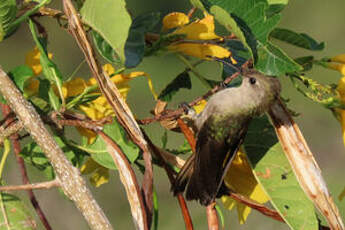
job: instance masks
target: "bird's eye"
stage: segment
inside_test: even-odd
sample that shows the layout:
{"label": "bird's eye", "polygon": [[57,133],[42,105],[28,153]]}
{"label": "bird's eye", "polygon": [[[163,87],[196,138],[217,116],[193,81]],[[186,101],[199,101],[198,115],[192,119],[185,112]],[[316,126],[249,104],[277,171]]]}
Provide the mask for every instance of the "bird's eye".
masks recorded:
{"label": "bird's eye", "polygon": [[252,77],[250,77],[249,80],[250,84],[254,85],[256,82],[256,78]]}

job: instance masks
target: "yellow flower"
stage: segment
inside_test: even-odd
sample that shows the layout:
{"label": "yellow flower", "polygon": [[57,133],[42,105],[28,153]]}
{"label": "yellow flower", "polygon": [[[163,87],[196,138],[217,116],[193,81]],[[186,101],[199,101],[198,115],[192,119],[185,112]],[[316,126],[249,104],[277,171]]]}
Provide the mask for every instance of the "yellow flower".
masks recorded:
{"label": "yellow flower", "polygon": [[335,56],[331,58],[330,57],[330,61],[335,62],[337,62],[345,64],[345,54],[340,54]]}
{"label": "yellow flower", "polygon": [[[26,65],[28,65],[33,71],[35,76],[39,75],[42,71],[42,67],[40,61],[40,53],[37,47],[36,47],[31,51],[30,51],[26,54],[25,61]],[[37,93],[39,89],[39,82],[37,79],[33,78],[32,78],[28,80],[26,85],[24,91],[26,95],[31,96]],[[48,57],[51,59],[53,55],[51,54],[53,53],[48,53]]]}
{"label": "yellow flower", "polygon": [[109,180],[109,170],[106,168],[100,165],[91,158],[88,158],[86,162],[82,165],[80,169],[81,173],[85,175],[90,174],[91,174],[91,177],[89,179],[92,185],[96,187],[98,187],[105,183],[107,183]]}
{"label": "yellow flower", "polygon": [[199,114],[205,107],[207,103],[207,102],[206,100],[202,100],[200,101],[195,105],[193,107],[196,113]]}
{"label": "yellow flower", "polygon": [[343,75],[345,75],[345,64],[339,63],[335,63],[331,62],[326,64],[328,68],[333,69],[338,71]]}
{"label": "yellow flower", "polygon": [[188,16],[182,13],[171,13],[164,17],[163,22],[163,30],[177,27],[177,29],[171,34],[176,35],[186,35],[185,39],[189,41],[182,42],[178,41],[168,46],[168,49],[175,52],[180,52],[185,54],[203,59],[209,60],[213,57],[222,58],[226,58],[231,56],[231,52],[228,50],[214,43],[216,41],[222,41],[223,39],[214,32],[215,28],[214,21],[214,17],[204,12],[204,18],[200,20],[197,20],[189,24],[188,25],[189,19],[187,20]]}
{"label": "yellow flower", "polygon": [[[232,162],[228,171],[224,179],[225,185],[235,192],[245,196],[261,204],[267,202],[269,198],[264,191],[261,186],[257,181],[254,175],[250,166],[247,158],[245,154],[240,150]],[[251,208],[234,200],[228,196],[223,196],[221,199],[225,207],[231,210],[236,206],[238,214],[239,221],[242,225],[246,220],[251,211]]]}
{"label": "yellow flower", "polygon": [[163,31],[167,31],[167,30],[182,26],[189,23],[189,18],[186,14],[178,12],[174,12],[169,14],[164,17],[162,22],[163,24]]}
{"label": "yellow flower", "polygon": [[[36,76],[40,74],[42,71],[42,67],[40,61],[40,53],[37,47],[36,46],[33,50],[27,53],[25,60],[26,65],[27,65],[32,68],[33,71]],[[53,53],[48,53],[48,57],[51,59],[53,55],[51,54]]]}
{"label": "yellow flower", "polygon": [[[339,81],[336,89],[339,93],[340,99],[344,105],[345,103],[345,76],[343,76]],[[342,131],[344,144],[345,144],[345,110],[340,109],[336,109],[335,112],[339,121],[340,121],[342,127]]]}
{"label": "yellow flower", "polygon": [[[127,74],[118,74],[114,75],[115,69],[109,64],[103,65],[103,69],[108,76],[111,76],[111,80],[118,88],[123,98],[126,100],[129,89],[130,89],[129,82],[132,79],[141,76],[147,77],[151,91],[155,98],[157,97],[153,89],[152,82],[149,76],[144,72],[134,72]],[[108,103],[105,97],[98,91],[94,93],[100,96],[94,100],[79,106],[78,109],[84,112],[90,119],[95,120],[99,120],[105,117],[110,116],[116,116],[112,108]],[[63,84],[62,88],[63,96],[66,98],[79,95],[88,87],[98,84],[95,78],[90,78],[87,82],[81,78],[76,78]],[[84,128],[78,127],[78,131],[84,136],[88,138],[88,144],[93,143],[97,135],[92,131]]]}

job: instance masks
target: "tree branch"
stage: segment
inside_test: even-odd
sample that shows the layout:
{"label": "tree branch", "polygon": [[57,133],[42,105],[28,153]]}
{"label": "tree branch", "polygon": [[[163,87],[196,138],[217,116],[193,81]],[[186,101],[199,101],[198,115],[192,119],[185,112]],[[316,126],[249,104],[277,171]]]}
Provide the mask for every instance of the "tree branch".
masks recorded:
{"label": "tree branch", "polygon": [[42,189],[49,189],[55,187],[59,187],[60,185],[59,181],[55,179],[55,180],[50,181],[46,182],[36,183],[30,184],[16,185],[4,186],[0,186],[0,191],[12,191],[25,190]]}
{"label": "tree branch", "polygon": [[72,0],[63,0],[64,11],[69,20],[69,30],[74,37],[85,56],[85,58],[99,86],[100,90],[107,100],[107,101],[111,106],[116,114],[117,119],[127,132],[128,134],[135,144],[137,144],[142,151],[145,164],[145,169],[142,187],[145,204],[147,211],[148,225],[150,226],[152,218],[153,206],[153,174],[151,154],[140,128],[127,104],[122,97],[118,89],[112,81],[102,71],[95,57],[95,53],[84,30],[79,17],[71,1]]}
{"label": "tree branch", "polygon": [[24,99],[20,92],[4,71],[0,67],[0,91],[5,98],[12,109],[16,114],[19,120],[21,120],[25,128],[41,148],[52,165],[58,181],[60,181],[61,187],[66,196],[72,200],[84,216],[91,229],[107,230],[112,228],[107,218],[92,196],[83,179],[80,175],[79,170],[72,165],[65,156],[63,152],[46,128],[38,114],[30,103]]}

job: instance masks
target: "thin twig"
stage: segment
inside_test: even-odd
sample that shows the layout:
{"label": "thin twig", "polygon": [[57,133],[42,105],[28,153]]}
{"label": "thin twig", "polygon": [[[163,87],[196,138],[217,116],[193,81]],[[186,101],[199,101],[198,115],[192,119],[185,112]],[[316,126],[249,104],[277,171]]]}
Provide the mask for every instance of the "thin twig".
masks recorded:
{"label": "thin twig", "polygon": [[0,143],[2,143],[4,139],[9,137],[14,134],[18,133],[23,127],[23,126],[22,122],[18,121],[15,121],[13,122],[0,133]]}
{"label": "thin twig", "polygon": [[[147,118],[139,120],[139,124],[145,125],[149,124],[153,122],[171,119],[175,119],[182,115],[184,112],[183,108],[179,108],[175,110],[168,110],[161,112],[163,113],[158,114],[151,118]],[[209,97],[222,89],[222,86],[218,85],[217,85],[202,96],[198,97],[188,104],[192,107],[201,101],[206,99]],[[238,71],[232,75],[226,78],[223,83],[226,84],[230,83],[232,80],[239,76],[239,75]]]}
{"label": "thin twig", "polygon": [[[19,136],[17,132],[16,134],[13,134],[10,138],[12,142],[13,148],[16,158],[16,160],[19,166],[22,178],[23,185],[24,184],[30,184],[26,169],[24,161],[22,157],[20,157],[21,148],[19,140]],[[34,208],[37,214],[46,230],[52,230],[52,227],[51,227],[47,218],[40,206],[38,201],[35,195],[32,190],[27,190],[30,201]],[[5,105],[1,104],[2,112],[7,118],[12,120],[6,120],[6,123],[10,123],[14,120],[14,116],[10,117],[9,116],[9,115],[13,114],[15,115],[8,105]],[[20,120],[16,121],[22,125],[22,122]],[[6,116],[7,113],[8,116]]]}
{"label": "thin twig", "polygon": [[191,18],[196,11],[197,9],[198,8],[194,7],[190,9],[187,15],[189,19],[190,18]]}
{"label": "thin twig", "polygon": [[112,158],[114,162],[117,167],[120,174],[120,178],[125,188],[127,195],[128,200],[130,204],[132,214],[136,229],[145,230],[149,229],[146,216],[147,214],[144,203],[143,196],[142,196],[136,176],[126,156],[118,145],[107,135],[101,131],[97,132],[106,144],[107,150]]}
{"label": "thin twig", "polygon": [[0,187],[0,191],[12,191],[25,190],[42,189],[49,189],[55,187],[59,187],[60,185],[59,181],[57,180],[53,180],[51,181],[43,182],[39,183],[27,184],[19,185],[1,186]]}
{"label": "thin twig", "polygon": [[259,203],[240,194],[232,192],[231,192],[227,195],[238,202],[243,204],[251,208],[256,210],[262,214],[266,216],[270,217],[276,220],[281,222],[285,222],[284,220],[276,210],[269,209],[269,208],[264,205]]}

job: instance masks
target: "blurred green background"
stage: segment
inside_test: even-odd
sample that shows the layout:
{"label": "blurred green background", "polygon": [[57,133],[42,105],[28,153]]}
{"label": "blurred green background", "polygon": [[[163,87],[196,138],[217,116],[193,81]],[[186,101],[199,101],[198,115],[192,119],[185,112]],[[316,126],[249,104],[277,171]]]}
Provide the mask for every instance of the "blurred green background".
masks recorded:
{"label": "blurred green background", "polygon": [[[337,196],[345,186],[345,181],[342,180],[345,170],[345,154],[340,125],[329,111],[303,97],[292,86],[289,80],[281,77],[283,88],[283,97],[291,99],[288,107],[301,114],[296,119],[322,170],[325,178],[336,201],[340,206],[341,212],[345,215],[345,201],[339,202]],[[280,26],[309,34],[317,40],[326,42],[326,49],[321,52],[311,52],[275,42],[293,57],[312,54],[317,57],[330,56],[345,52],[345,0],[335,0],[327,2],[322,0],[300,0],[290,2],[283,12]],[[111,174],[111,182],[96,189],[90,186],[97,200],[106,213],[115,229],[134,229],[124,189],[119,180],[117,172]],[[65,198],[55,189],[44,191],[35,191],[41,205],[54,229],[88,229],[86,222],[72,203]],[[81,52],[70,34],[60,28],[54,19],[44,18],[39,20],[46,26],[49,36],[49,51],[54,54],[54,60],[57,64],[66,78],[70,75],[83,59]],[[164,171],[159,168],[154,167],[154,183],[158,196],[160,210],[159,215],[159,229],[167,230],[178,229],[184,229],[184,224],[177,201],[170,192],[170,186]],[[0,65],[7,71],[16,66],[24,63],[26,53],[34,47],[34,43],[31,37],[28,27],[24,24],[15,35],[0,43]],[[158,92],[184,69],[184,65],[171,55],[147,58],[135,69],[149,73]],[[152,11],[160,11],[163,15],[169,12],[178,11],[187,12],[191,7],[188,1],[127,0],[127,7],[133,16]],[[145,78],[132,81],[128,101],[136,116],[142,118],[149,116],[149,111],[154,107],[154,101],[148,89]],[[236,211],[225,211],[225,229],[289,229],[286,225],[265,217],[254,210],[245,225],[238,224]],[[192,91],[181,90],[171,106],[176,106],[183,101],[189,101],[207,90],[194,78]],[[307,75],[323,83],[336,83],[341,76],[338,72],[325,70],[317,67]],[[190,202],[189,205],[194,224],[196,229],[207,229],[205,210],[195,202]],[[20,174],[12,154],[5,169],[5,181],[9,184],[21,184]],[[201,72],[210,79],[219,79],[221,74],[216,63],[206,63],[199,66]],[[156,123],[145,128],[156,144],[160,145],[163,131]],[[183,142],[183,138],[175,134],[169,134],[168,148],[176,147]],[[35,169],[29,168],[30,177],[32,182],[40,181],[45,179]],[[77,76],[89,78],[90,74],[87,65],[83,65]],[[27,206],[31,207],[25,192],[15,193],[27,202]],[[53,1],[52,7],[61,8],[59,2]],[[43,229],[37,217],[38,229]]]}

